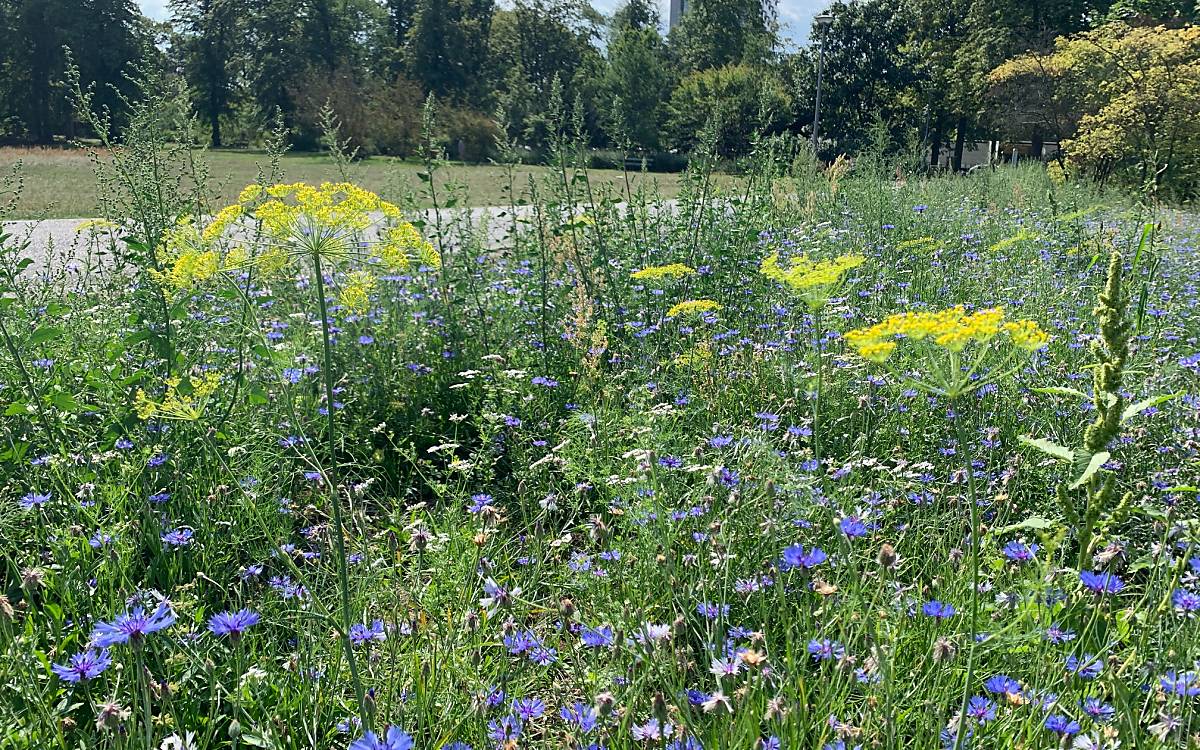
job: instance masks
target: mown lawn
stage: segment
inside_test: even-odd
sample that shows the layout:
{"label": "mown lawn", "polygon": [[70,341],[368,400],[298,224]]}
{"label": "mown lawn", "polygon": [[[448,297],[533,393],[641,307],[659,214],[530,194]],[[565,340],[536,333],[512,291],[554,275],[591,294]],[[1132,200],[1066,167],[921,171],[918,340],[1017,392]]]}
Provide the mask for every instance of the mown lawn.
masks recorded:
{"label": "mown lawn", "polygon": [[[80,150],[4,148],[0,151],[0,173],[8,173],[18,161],[22,166],[24,190],[13,214],[7,218],[65,218],[97,216],[97,182],[89,155]],[[348,176],[356,183],[394,201],[401,202],[410,196],[417,206],[429,207],[430,199],[420,194],[418,173],[424,169],[419,163],[385,158],[372,158],[353,165]],[[232,202],[243,186],[255,181],[259,166],[267,160],[265,153],[241,151],[206,151],[203,156],[209,167],[215,206]],[[450,187],[461,185],[473,205],[498,205],[510,202],[505,187],[507,180],[501,165],[468,165],[455,163],[439,171],[439,190],[444,197]],[[315,183],[340,179],[339,169],[328,157],[318,154],[288,154],[282,159],[286,180]],[[666,198],[675,197],[679,188],[679,174],[631,174],[631,187],[636,190],[640,185]],[[514,183],[522,199],[529,199],[531,176],[539,183],[555,174],[544,167],[520,166],[514,172]],[[594,191],[606,186],[624,192],[624,174],[618,170],[594,170],[589,177]]]}

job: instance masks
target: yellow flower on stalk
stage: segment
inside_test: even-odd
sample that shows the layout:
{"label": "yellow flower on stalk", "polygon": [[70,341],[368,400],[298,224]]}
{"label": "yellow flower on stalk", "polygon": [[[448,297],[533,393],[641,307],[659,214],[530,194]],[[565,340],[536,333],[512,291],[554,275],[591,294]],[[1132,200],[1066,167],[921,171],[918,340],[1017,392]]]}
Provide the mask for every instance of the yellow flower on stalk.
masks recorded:
{"label": "yellow flower on stalk", "polygon": [[[976,390],[1016,371],[1021,366],[1020,355],[1028,356],[1048,345],[1050,338],[1033,320],[1006,321],[1003,308],[991,308],[968,313],[962,305],[934,312],[909,312],[892,315],[875,325],[850,331],[844,335],[844,341],[860,356],[869,361],[890,366],[893,356],[902,346],[923,355],[929,371],[921,378],[915,378],[894,368],[893,372],[925,391],[953,397]],[[988,371],[975,379],[975,374],[985,367]]]}
{"label": "yellow flower on stalk", "polygon": [[[157,256],[161,270],[151,275],[174,296],[225,271],[254,266],[266,274],[281,272],[294,259],[309,259],[314,253],[328,261],[356,260],[379,265],[388,272],[405,270],[415,261],[430,267],[440,267],[440,255],[412,224],[403,220],[403,213],[397,206],[351,183],[323,183],[317,186],[302,183],[248,186],[240,192],[237,202],[218,211],[201,230],[190,216],[180,220],[178,226],[167,232]],[[364,284],[360,278],[357,284],[359,292]],[[262,235],[256,234],[255,227],[261,227]]]}
{"label": "yellow flower on stalk", "polygon": [[796,293],[814,310],[823,306],[834,293],[847,272],[862,265],[866,260],[864,256],[856,254],[849,254],[826,260],[813,259],[806,255],[799,255],[790,259],[786,265],[781,264],[778,251],[764,259],[760,267],[760,272],[765,276],[784,285]]}
{"label": "yellow flower on stalk", "polygon": [[360,270],[356,270],[349,273],[338,295],[338,302],[351,311],[357,313],[365,312],[368,308],[370,303],[370,295],[376,287],[376,279],[371,273]]}
{"label": "yellow flower on stalk", "polygon": [[703,299],[699,300],[693,300],[677,303],[668,310],[667,317],[675,317],[680,315],[697,314],[701,314],[712,311],[718,311],[722,309],[722,305],[712,300]]}
{"label": "yellow flower on stalk", "polygon": [[201,417],[205,401],[216,392],[220,384],[220,374],[215,372],[210,372],[189,380],[189,389],[181,390],[183,382],[180,377],[173,377],[166,380],[166,391],[161,401],[155,401],[148,396],[140,388],[135,395],[135,407],[138,417],[143,420],[154,418],[182,421],[195,421]]}
{"label": "yellow flower on stalk", "polygon": [[711,361],[714,355],[712,350],[708,342],[701,342],[687,351],[676,356],[672,363],[681,367],[697,367],[705,365]]}
{"label": "yellow flower on stalk", "polygon": [[665,278],[670,278],[675,279],[682,278],[696,274],[694,269],[684,264],[678,263],[650,267],[636,271],[631,274],[631,278],[637,280],[655,280]]}

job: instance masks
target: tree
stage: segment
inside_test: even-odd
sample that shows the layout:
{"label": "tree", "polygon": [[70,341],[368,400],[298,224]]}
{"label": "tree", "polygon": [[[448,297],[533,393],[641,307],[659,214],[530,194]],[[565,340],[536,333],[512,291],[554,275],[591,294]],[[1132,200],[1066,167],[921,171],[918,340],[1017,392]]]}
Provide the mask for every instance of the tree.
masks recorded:
{"label": "tree", "polygon": [[660,137],[666,114],[665,100],[674,83],[667,48],[657,29],[658,19],[656,10],[643,0],[633,0],[616,13],[613,23],[613,34],[608,45],[607,65],[602,88],[609,109],[610,129],[622,134],[630,144],[642,149],[653,150],[660,147]]}
{"label": "tree", "polygon": [[694,0],[670,36],[671,45],[689,72],[738,64],[763,65],[772,58],[778,43],[775,0]]}
{"label": "tree", "polygon": [[[890,0],[867,0],[863,2],[839,2],[830,5],[833,21],[825,31],[813,30],[813,39],[822,34],[825,51],[825,69],[821,98],[821,140],[829,155],[858,153],[872,143],[872,130],[880,119],[887,126],[893,148],[904,149],[921,125],[921,104],[916,85],[916,72],[905,50],[911,19],[896,10]],[[815,102],[816,50],[803,50],[792,62],[799,117],[794,129],[806,130],[810,127]]]}
{"label": "tree", "polygon": [[674,145],[685,150],[693,148],[699,141],[701,133],[713,123],[719,129],[718,150],[724,156],[739,156],[748,151],[754,132],[768,133],[784,129],[791,119],[792,101],[781,81],[769,71],[744,65],[737,65],[693,73],[683,78],[670,99],[670,129]]}
{"label": "tree", "polygon": [[426,91],[444,99],[482,103],[488,95],[484,73],[487,65],[488,44],[495,7],[494,0],[417,0],[416,13],[408,38],[406,53],[407,65],[412,78],[422,84]]}
{"label": "tree", "polygon": [[238,0],[172,0],[173,22],[181,34],[176,53],[183,63],[184,73],[191,88],[194,109],[209,126],[211,145],[216,148],[222,145],[221,119],[231,112],[237,96],[235,81],[239,65],[238,42],[241,31],[239,24],[243,11]]}
{"label": "tree", "polygon": [[1179,197],[1195,197],[1200,189],[1200,27],[1136,26],[1114,21],[1092,30],[1057,39],[1052,53],[1039,56],[1028,54],[1016,57],[993,70],[989,78],[997,87],[1008,87],[1035,73],[1049,78],[1057,103],[1068,103],[1079,115],[1072,135],[1061,143],[1069,165],[1103,179],[1113,177],[1138,187],[1165,188]]}

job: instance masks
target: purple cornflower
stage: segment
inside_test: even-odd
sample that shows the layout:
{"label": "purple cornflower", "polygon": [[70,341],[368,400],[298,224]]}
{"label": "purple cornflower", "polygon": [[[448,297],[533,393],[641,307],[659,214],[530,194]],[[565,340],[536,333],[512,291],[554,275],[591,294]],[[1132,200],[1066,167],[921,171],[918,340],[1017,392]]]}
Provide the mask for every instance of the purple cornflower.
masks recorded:
{"label": "purple cornflower", "polygon": [[517,740],[520,736],[522,731],[522,722],[517,716],[509,715],[488,722],[488,737],[499,745]]}
{"label": "purple cornflower", "polygon": [[674,726],[670,723],[661,724],[656,718],[651,718],[641,725],[633,725],[631,728],[631,734],[634,739],[640,741],[665,739],[671,737],[674,732]]}
{"label": "purple cornflower", "polygon": [[1081,709],[1093,720],[1101,723],[1105,723],[1112,719],[1115,714],[1114,706],[1104,703],[1100,698],[1090,697],[1081,702]]}
{"label": "purple cornflower", "polygon": [[1125,586],[1124,582],[1113,573],[1097,573],[1090,571],[1081,571],[1080,579],[1085,588],[1098,595],[1119,593]]}
{"label": "purple cornflower", "polygon": [[260,614],[248,609],[244,609],[237,611],[228,611],[214,615],[208,622],[208,628],[215,636],[226,637],[235,642],[239,640],[245,631],[260,621]]}
{"label": "purple cornflower", "polygon": [[396,726],[390,726],[386,731],[385,736],[381,738],[373,732],[369,731],[355,741],[351,743],[348,750],[413,750],[415,743],[411,736]]}
{"label": "purple cornflower", "polygon": [[118,616],[110,623],[101,622],[96,624],[91,635],[91,643],[98,648],[107,648],[120,644],[128,644],[139,645],[146,635],[166,628],[175,623],[176,618],[167,601],[162,601],[153,614],[147,615],[143,607],[136,607],[130,611]]}
{"label": "purple cornflower", "polygon": [[846,516],[839,521],[839,528],[848,538],[852,539],[862,537],[868,535],[868,529],[865,523],[857,516]]}
{"label": "purple cornflower", "polygon": [[52,664],[52,671],[61,679],[66,682],[73,683],[95,679],[111,665],[111,659],[106,649],[93,649],[76,654],[71,657],[66,665]]}

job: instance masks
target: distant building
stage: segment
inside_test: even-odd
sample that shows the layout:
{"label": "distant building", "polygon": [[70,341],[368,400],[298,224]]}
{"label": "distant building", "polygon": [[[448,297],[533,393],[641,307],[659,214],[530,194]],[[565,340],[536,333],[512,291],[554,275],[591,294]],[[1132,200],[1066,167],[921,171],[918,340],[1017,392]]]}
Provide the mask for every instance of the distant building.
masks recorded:
{"label": "distant building", "polygon": [[668,23],[669,21],[669,29],[674,29],[679,23],[683,15],[687,11],[688,5],[688,0],[670,0]]}

